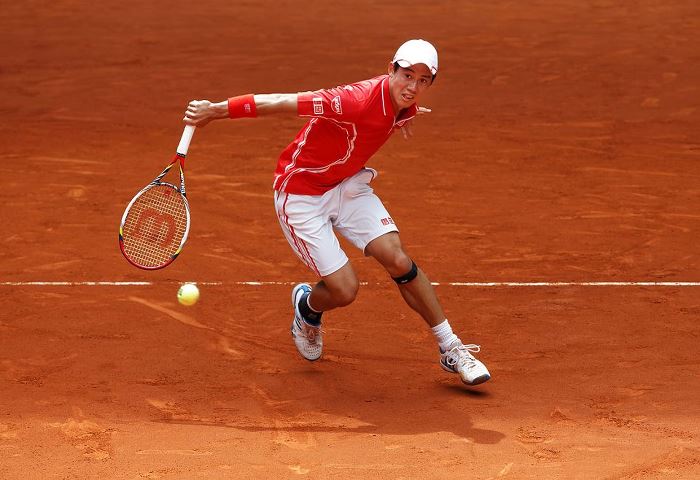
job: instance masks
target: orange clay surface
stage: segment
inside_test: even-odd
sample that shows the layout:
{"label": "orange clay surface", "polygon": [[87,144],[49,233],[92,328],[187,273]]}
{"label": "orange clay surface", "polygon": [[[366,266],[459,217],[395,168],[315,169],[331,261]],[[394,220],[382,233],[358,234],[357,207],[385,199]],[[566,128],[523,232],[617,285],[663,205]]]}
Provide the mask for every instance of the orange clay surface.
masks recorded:
{"label": "orange clay surface", "polygon": [[[476,287],[448,285],[454,282],[700,281],[700,55],[700,8],[697,1],[453,1],[437,2],[357,1],[342,7],[323,1],[26,1],[3,5],[0,50],[1,221],[0,264],[0,479],[284,479],[687,479],[700,477],[699,287]],[[434,282],[452,325],[465,342],[479,343],[493,380],[472,390],[439,368],[436,344],[424,323],[401,300],[396,288],[376,263],[348,249],[363,286],[354,305],[326,314],[325,356],[317,363],[302,361],[291,342],[289,293],[293,282],[315,280],[291,252],[276,221],[270,188],[276,156],[304,123],[296,117],[218,122],[196,132],[186,167],[193,218],[190,239],[180,259],[163,271],[143,273],[122,259],[117,244],[118,221],[129,198],[163,168],[178,144],[186,102],[253,92],[291,92],[333,86],[382,74],[397,45],[411,37],[429,38],[440,50],[441,73],[424,104],[434,112],[417,120],[413,140],[395,136],[369,163],[381,172],[374,185],[400,227],[406,249]],[[200,303],[188,309],[176,303],[176,290],[182,281],[221,282],[202,286]],[[146,286],[36,286],[30,281],[148,281]]]}

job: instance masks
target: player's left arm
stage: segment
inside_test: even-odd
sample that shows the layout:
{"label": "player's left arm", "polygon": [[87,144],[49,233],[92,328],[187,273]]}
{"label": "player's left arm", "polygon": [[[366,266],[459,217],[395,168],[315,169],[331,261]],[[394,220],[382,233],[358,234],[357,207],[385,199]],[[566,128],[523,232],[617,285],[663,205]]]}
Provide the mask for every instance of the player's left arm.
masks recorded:
{"label": "player's left arm", "polygon": [[[414,119],[412,119],[406,122],[401,129],[404,138],[407,139],[413,136],[412,123]],[[419,106],[417,109],[417,115],[421,115],[426,114],[431,112],[432,110],[428,108]]]}

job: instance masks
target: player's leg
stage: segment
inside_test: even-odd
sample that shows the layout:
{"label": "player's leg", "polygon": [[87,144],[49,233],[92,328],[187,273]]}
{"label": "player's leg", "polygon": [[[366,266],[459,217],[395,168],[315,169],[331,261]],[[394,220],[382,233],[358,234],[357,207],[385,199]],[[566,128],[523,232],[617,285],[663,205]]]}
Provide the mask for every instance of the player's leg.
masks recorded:
{"label": "player's leg", "polygon": [[322,276],[322,279],[314,285],[310,294],[309,303],[313,303],[313,310],[320,312],[325,312],[340,307],[348,305],[355,300],[359,287],[359,281],[349,261],[338,270],[328,275]]}
{"label": "player's leg", "polygon": [[312,361],[321,357],[323,345],[321,325],[323,312],[349,304],[355,299],[359,286],[359,282],[349,262],[347,263],[337,271],[325,276],[312,287],[306,283],[302,283],[295,286],[292,291],[292,305],[294,309],[294,318],[292,322],[291,333],[298,350],[303,357]]}
{"label": "player's leg", "polygon": [[412,271],[413,263],[409,256],[402,249],[397,227],[386,209],[369,184],[376,175],[376,171],[366,168],[340,185],[340,191],[343,197],[342,208],[335,220],[334,228],[367,255],[375,257],[393,278],[397,278],[408,275],[407,281],[398,282],[401,294],[410,307],[420,314],[432,328],[446,319],[430,282],[424,273],[419,269]]}
{"label": "player's leg", "polygon": [[366,254],[376,259],[396,281],[400,292],[407,304],[423,318],[431,328],[437,326],[445,320],[445,315],[436,295],[433,287],[424,272],[414,264],[410,257],[403,250],[398,232],[390,232],[371,241],[364,250]]}
{"label": "player's leg", "polygon": [[375,257],[384,267],[397,284],[401,294],[408,305],[424,319],[432,329],[440,346],[442,367],[450,372],[459,373],[465,383],[476,384],[488,380],[490,376],[485,366],[473,357],[472,352],[478,351],[479,347],[475,345],[464,345],[453,332],[430,282],[425,274],[403,250],[396,225],[379,198],[374,194],[369,182],[377,175],[372,169],[366,169],[346,181],[340,187],[343,197],[342,207],[334,224],[336,230],[368,255]]}
{"label": "player's leg", "polygon": [[336,192],[331,191],[321,196],[290,195],[282,192],[275,193],[275,204],[281,227],[291,247],[300,259],[322,279],[314,286],[304,283],[295,286],[292,291],[292,304],[294,311],[291,332],[296,346],[302,356],[309,360],[317,360],[322,354],[322,343],[321,319],[323,312],[349,304],[356,298],[359,282],[347,257],[342,250],[333,230],[330,217],[334,211]]}
{"label": "player's leg", "polygon": [[485,366],[471,354],[480,351],[479,345],[464,345],[454,332],[445,316],[433,287],[425,274],[415,264],[403,249],[398,232],[390,232],[371,241],[365,249],[366,253],[376,259],[387,271],[396,283],[402,296],[410,307],[422,316],[431,328],[438,342],[441,354],[441,366],[447,371],[459,374],[463,382],[470,385],[476,385],[489,380],[490,374]]}
{"label": "player's leg", "polygon": [[282,192],[275,195],[276,208],[281,227],[290,245],[299,258],[322,279],[312,289],[309,299],[317,313],[348,305],[355,299],[359,286],[359,281],[333,230],[331,218],[337,209],[337,192],[332,190],[321,196],[292,195]]}

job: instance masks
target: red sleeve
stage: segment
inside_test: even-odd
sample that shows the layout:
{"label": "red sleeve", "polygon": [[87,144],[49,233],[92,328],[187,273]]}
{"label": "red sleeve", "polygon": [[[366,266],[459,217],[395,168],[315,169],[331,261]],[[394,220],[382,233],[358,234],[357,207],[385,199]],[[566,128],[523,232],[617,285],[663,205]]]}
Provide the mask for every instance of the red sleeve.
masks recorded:
{"label": "red sleeve", "polygon": [[355,121],[357,114],[361,109],[366,97],[364,89],[357,85],[349,85],[310,92],[302,92],[298,94],[298,116],[304,116],[321,117],[341,121]]}

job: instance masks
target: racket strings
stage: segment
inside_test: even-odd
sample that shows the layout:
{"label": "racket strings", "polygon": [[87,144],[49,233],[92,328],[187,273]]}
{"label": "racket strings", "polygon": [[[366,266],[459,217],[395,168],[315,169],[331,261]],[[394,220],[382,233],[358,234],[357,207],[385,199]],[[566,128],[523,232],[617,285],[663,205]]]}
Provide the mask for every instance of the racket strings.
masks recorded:
{"label": "racket strings", "polygon": [[179,251],[187,229],[188,217],[187,207],[184,199],[176,189],[168,185],[156,185],[143,192],[133,203],[126,217],[123,228],[123,236],[124,252],[133,262],[146,267],[156,267],[168,263],[172,258]]}

